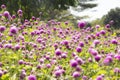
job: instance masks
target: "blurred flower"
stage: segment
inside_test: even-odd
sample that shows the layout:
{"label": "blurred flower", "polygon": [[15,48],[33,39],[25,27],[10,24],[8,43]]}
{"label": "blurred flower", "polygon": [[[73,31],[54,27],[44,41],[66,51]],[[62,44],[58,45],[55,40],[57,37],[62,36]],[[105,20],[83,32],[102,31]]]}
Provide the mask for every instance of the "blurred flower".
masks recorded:
{"label": "blurred flower", "polygon": [[80,28],[84,28],[86,26],[86,22],[82,21],[80,22],[78,22],[78,27]]}
{"label": "blurred flower", "polygon": [[77,72],[74,72],[72,76],[75,78],[80,77],[80,73],[76,71]]}
{"label": "blurred flower", "polygon": [[0,32],[4,32],[6,28],[5,26],[0,26]]}
{"label": "blurred flower", "polygon": [[37,80],[36,76],[34,75],[30,75],[29,77],[28,75],[28,80]]}
{"label": "blurred flower", "polygon": [[78,64],[79,63],[75,60],[73,58],[70,62],[71,67],[76,67]]}

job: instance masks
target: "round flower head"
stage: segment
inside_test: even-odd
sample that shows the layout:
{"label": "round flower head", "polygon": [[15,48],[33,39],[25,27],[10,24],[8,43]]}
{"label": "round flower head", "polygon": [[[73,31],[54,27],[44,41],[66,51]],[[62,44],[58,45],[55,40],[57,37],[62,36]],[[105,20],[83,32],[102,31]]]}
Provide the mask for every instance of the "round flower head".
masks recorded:
{"label": "round flower head", "polygon": [[19,60],[19,62],[18,62],[20,65],[24,63],[24,61],[23,60]]}
{"label": "round flower head", "polygon": [[100,33],[100,34],[104,35],[106,33],[105,30],[101,30]]}
{"label": "round flower head", "polygon": [[10,33],[15,34],[17,34],[18,30],[15,26],[14,26],[10,28]]}
{"label": "round flower head", "polygon": [[63,53],[59,50],[61,49],[57,49],[55,52],[56,55],[58,56],[62,54]]}
{"label": "round flower head", "polygon": [[95,79],[98,80],[103,80],[103,77],[101,76],[99,76]]}
{"label": "round flower head", "polygon": [[95,40],[92,42],[96,45],[100,43],[100,41],[99,40]]}
{"label": "round flower head", "polygon": [[117,44],[118,43],[116,39],[112,39],[111,42],[113,44]]}
{"label": "round flower head", "polygon": [[76,50],[79,54],[82,50],[82,48],[81,47],[77,47]]}
{"label": "round flower head", "polygon": [[78,64],[79,63],[75,60],[71,60],[70,63],[71,67],[76,67]]}
{"label": "round flower head", "polygon": [[28,80],[37,80],[36,76],[34,75],[30,75],[29,77],[28,75]]}
{"label": "round flower head", "polygon": [[100,28],[100,25],[97,25],[94,27],[99,28]]}
{"label": "round flower head", "polygon": [[7,18],[9,18],[10,14],[8,11],[6,11],[2,14]]}
{"label": "round flower head", "polygon": [[59,70],[58,70],[54,72],[55,76],[58,77],[61,75],[61,71]]}
{"label": "round flower head", "polygon": [[6,28],[5,26],[0,26],[0,32],[4,32]]}
{"label": "round flower head", "polygon": [[14,50],[19,50],[20,49],[20,45],[18,44],[16,44],[14,48],[16,49]]}
{"label": "round flower head", "polygon": [[98,54],[97,50],[93,49],[91,49],[89,50],[90,54],[93,54],[91,55],[96,56]]}
{"label": "round flower head", "polygon": [[80,77],[80,73],[76,71],[77,72],[74,72],[72,76],[75,78]]}
{"label": "round flower head", "polygon": [[100,55],[97,55],[96,54],[95,59],[97,62],[100,61],[101,57]]}
{"label": "round flower head", "polygon": [[17,17],[14,15],[12,15],[12,19],[15,19]]}
{"label": "round flower head", "polygon": [[19,9],[17,13],[19,14],[19,15],[23,13],[21,9]]}
{"label": "round flower head", "polygon": [[107,56],[104,60],[103,62],[105,65],[109,65],[112,61],[112,57],[111,56]]}
{"label": "round flower head", "polygon": [[108,24],[104,27],[109,28],[110,28],[110,24]]}
{"label": "round flower head", "polygon": [[3,4],[4,5],[1,5],[2,10],[3,9],[7,7]]}
{"label": "round flower head", "polygon": [[79,45],[80,47],[84,47],[84,43],[82,42],[80,42]]}
{"label": "round flower head", "polygon": [[119,68],[115,68],[114,71],[114,73],[120,73],[120,69]]}
{"label": "round flower head", "polygon": [[80,28],[84,28],[86,26],[86,22],[82,21],[80,22],[78,22],[78,27]]}

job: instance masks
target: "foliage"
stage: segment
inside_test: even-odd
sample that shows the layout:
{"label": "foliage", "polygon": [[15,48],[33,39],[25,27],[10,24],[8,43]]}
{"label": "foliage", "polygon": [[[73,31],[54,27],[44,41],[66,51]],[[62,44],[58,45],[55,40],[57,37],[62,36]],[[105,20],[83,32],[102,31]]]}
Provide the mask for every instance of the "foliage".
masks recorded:
{"label": "foliage", "polygon": [[110,22],[112,19],[114,21],[113,25],[114,23],[114,26],[111,26],[116,29],[120,28],[120,8],[114,8],[116,9],[111,9],[108,13],[108,14],[104,16],[105,20],[104,19],[104,24],[106,24]]}
{"label": "foliage", "polygon": [[[92,79],[93,80],[97,80],[101,79],[108,80],[116,80],[120,78],[120,54],[119,43],[120,45],[119,37],[116,36],[116,33],[112,33],[110,27],[105,27],[98,25],[94,27],[85,28],[86,24],[87,23],[80,21],[76,29],[75,27],[74,29],[73,24],[67,21],[60,22],[55,20],[50,20],[46,22],[42,21],[39,20],[39,18],[30,20],[25,20],[22,24],[21,20],[21,17],[16,16],[16,18],[10,18],[5,16],[4,13],[4,8],[3,10],[0,14],[4,14],[0,16],[0,72],[0,80],[31,80],[27,78],[31,76],[33,80],[80,80],[84,79],[88,80]],[[88,25],[90,26],[89,22]],[[10,16],[9,13],[8,16]]]}
{"label": "foliage", "polygon": [[54,18],[56,14],[56,10],[64,10],[68,9],[69,6],[75,6],[78,1],[79,0],[0,0],[0,5],[3,4],[7,5],[7,9],[11,14],[15,13],[18,9],[22,9],[24,13],[24,19],[26,18],[30,19],[33,15],[37,17],[39,17],[41,14],[39,16],[39,12],[43,12],[42,13],[42,18],[50,17],[51,14],[51,18]]}

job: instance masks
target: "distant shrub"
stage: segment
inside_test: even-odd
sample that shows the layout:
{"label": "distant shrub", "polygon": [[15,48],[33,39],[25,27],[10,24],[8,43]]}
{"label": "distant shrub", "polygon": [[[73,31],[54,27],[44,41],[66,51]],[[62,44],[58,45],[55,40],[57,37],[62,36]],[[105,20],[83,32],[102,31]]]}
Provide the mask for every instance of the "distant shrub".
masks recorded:
{"label": "distant shrub", "polygon": [[116,29],[120,28],[120,8],[114,8],[116,9],[111,9],[108,13],[108,14],[103,17],[105,17],[104,22],[104,24],[112,23],[110,22],[113,21],[112,24],[113,24],[115,25],[111,27],[115,29]]}

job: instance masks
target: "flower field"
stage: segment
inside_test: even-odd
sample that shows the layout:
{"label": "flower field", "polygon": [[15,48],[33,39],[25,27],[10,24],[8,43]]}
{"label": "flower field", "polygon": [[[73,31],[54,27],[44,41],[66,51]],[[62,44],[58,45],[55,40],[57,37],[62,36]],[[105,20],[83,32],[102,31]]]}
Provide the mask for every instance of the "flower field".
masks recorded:
{"label": "flower field", "polygon": [[27,20],[22,21],[22,17],[23,13],[22,10],[18,10],[17,14],[15,15],[10,14],[7,10],[6,10],[4,5],[1,6],[2,10],[0,13],[0,80],[119,80],[120,78],[120,37],[117,37],[115,32],[112,31],[110,27],[113,22],[112,21],[108,24],[106,26],[102,26],[98,25],[90,27],[85,27],[87,23],[83,21],[79,22],[78,23],[78,28],[74,28],[74,26],[69,22],[68,21],[64,22],[59,22],[54,20],[50,20],[46,22],[42,21],[38,18],[33,17],[29,20],[25,19]]}

